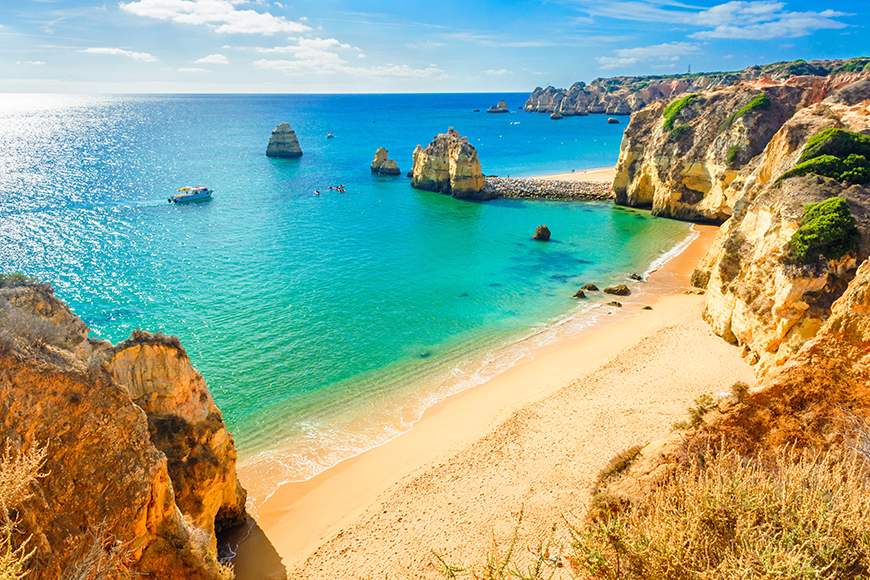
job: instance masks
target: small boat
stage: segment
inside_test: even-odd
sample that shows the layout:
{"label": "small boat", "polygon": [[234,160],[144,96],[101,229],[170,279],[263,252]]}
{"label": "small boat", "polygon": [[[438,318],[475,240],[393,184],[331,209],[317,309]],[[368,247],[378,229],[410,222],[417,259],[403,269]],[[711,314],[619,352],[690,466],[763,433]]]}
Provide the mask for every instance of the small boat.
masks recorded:
{"label": "small boat", "polygon": [[334,134],[331,132],[327,132],[326,137],[329,138],[334,138]]}
{"label": "small boat", "polygon": [[196,187],[183,187],[178,190],[179,194],[169,197],[168,200],[171,203],[182,203],[201,200],[210,199],[214,191],[205,186],[198,186]]}

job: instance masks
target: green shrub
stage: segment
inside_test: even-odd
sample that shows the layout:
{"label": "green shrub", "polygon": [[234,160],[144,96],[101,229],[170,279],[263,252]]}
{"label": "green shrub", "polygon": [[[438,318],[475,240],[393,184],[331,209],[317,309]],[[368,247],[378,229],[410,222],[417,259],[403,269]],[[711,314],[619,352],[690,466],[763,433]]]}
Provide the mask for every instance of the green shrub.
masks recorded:
{"label": "green shrub", "polygon": [[677,141],[686,133],[691,130],[690,126],[686,124],[682,124],[673,128],[670,132],[669,137],[672,141]]}
{"label": "green shrub", "polygon": [[794,168],[784,173],[777,180],[777,184],[785,179],[810,174],[815,174],[841,181],[860,184],[870,183],[870,163],[865,156],[852,153],[844,160],[834,155],[826,154],[815,157],[801,163]]}
{"label": "green shrub", "polygon": [[707,393],[699,395],[693,402],[693,406],[688,407],[689,419],[685,421],[679,421],[672,424],[673,428],[682,430],[692,428],[698,426],[702,421],[704,415],[716,406],[714,399]]}
{"label": "green shrub", "polygon": [[789,257],[794,262],[808,264],[823,256],[828,259],[837,259],[856,249],[861,236],[856,220],[852,215],[848,204],[845,200],[835,197],[819,203],[805,205],[800,227],[789,241]]}
{"label": "green shrub", "polygon": [[663,111],[664,127],[669,130],[673,129],[676,116],[694,99],[698,97],[698,95],[693,93],[684,96],[681,98],[669,104]]}
{"label": "green shrub", "polygon": [[729,165],[733,163],[736,159],[740,151],[740,147],[738,145],[734,145],[729,148],[726,158],[726,161]]}
{"label": "green shrub", "polygon": [[835,128],[831,128],[823,131],[809,139],[799,159],[800,163],[825,155],[829,155],[841,158],[845,158],[852,154],[862,155],[870,158],[870,137],[857,133]]}
{"label": "green shrub", "polygon": [[747,104],[731,115],[726,119],[720,127],[719,131],[722,132],[732,125],[735,120],[752,112],[757,111],[767,110],[771,108],[771,102],[769,98],[766,94],[762,93],[752,98]]}

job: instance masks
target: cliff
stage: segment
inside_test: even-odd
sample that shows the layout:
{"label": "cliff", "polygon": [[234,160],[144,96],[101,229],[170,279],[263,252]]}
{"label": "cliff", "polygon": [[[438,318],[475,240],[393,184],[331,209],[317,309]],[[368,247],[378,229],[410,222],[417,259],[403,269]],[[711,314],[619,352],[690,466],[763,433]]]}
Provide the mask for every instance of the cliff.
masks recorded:
{"label": "cliff", "polygon": [[266,154],[269,157],[284,158],[296,158],[302,156],[302,151],[297,137],[290,125],[285,122],[275,127],[271,134],[267,147]]}
{"label": "cliff", "polygon": [[374,159],[370,167],[372,172],[381,175],[399,175],[400,171],[396,161],[388,158],[388,151],[382,147],[377,149]]}
{"label": "cliff", "polygon": [[177,339],[139,332],[118,346],[88,338],[88,328],[44,285],[26,284],[0,290],[0,435],[4,452],[16,455],[46,445],[46,460],[32,497],[18,509],[17,541],[31,536],[28,579],[54,579],[85,558],[89,551],[99,554],[107,546],[123,547],[113,571],[126,574],[133,572],[164,578],[214,579],[232,577],[231,571],[215,560],[215,530],[240,523],[244,517],[245,493],[235,477],[236,449],[201,376],[192,367]]}
{"label": "cliff", "polygon": [[764,78],[782,80],[797,76],[826,76],[847,72],[867,72],[870,68],[870,57],[843,60],[830,60],[806,62],[801,60],[753,66],[741,71],[628,77],[597,78],[588,85],[583,82],[574,83],[569,89],[558,89],[552,86],[544,88],[538,87],[531,94],[524,107],[525,111],[552,114],[558,113],[565,117],[592,114],[627,115],[639,111],[657,100],[667,100],[679,95],[703,91],[718,87],[732,86],[736,83]]}
{"label": "cliff", "polygon": [[462,137],[451,127],[446,134],[438,134],[425,149],[418,145],[413,153],[412,186],[419,189],[447,193],[458,199],[483,200],[493,197],[484,190],[485,182],[476,150],[467,141],[467,137]]}

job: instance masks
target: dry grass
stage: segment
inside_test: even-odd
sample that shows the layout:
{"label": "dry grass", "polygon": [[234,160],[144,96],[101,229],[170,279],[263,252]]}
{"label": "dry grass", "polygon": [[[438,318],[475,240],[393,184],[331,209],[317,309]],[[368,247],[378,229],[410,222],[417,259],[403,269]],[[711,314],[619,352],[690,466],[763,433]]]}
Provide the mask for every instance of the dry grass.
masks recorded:
{"label": "dry grass", "polygon": [[687,420],[675,422],[672,428],[683,430],[698,426],[702,421],[704,415],[716,405],[714,399],[708,394],[701,394],[693,401],[693,405],[688,408],[689,417]]}
{"label": "dry grass", "polygon": [[64,571],[61,580],[106,580],[110,579],[129,580],[133,575],[129,567],[132,562],[132,550],[129,542],[123,542],[109,532],[107,524],[105,520],[89,530],[87,542],[82,553],[74,563]]}
{"label": "dry grass", "polygon": [[26,577],[26,564],[35,551],[28,551],[29,538],[19,542],[15,541],[15,522],[11,513],[32,496],[32,486],[36,479],[45,475],[41,471],[46,455],[46,447],[35,446],[23,454],[14,454],[7,448],[0,460],[0,580],[20,580]]}
{"label": "dry grass", "polygon": [[684,469],[627,511],[593,526],[576,536],[572,562],[575,573],[585,578],[606,579],[770,578],[831,579],[864,577],[870,574],[870,475],[862,459],[788,451],[772,459],[747,458],[734,453],[712,453]]}

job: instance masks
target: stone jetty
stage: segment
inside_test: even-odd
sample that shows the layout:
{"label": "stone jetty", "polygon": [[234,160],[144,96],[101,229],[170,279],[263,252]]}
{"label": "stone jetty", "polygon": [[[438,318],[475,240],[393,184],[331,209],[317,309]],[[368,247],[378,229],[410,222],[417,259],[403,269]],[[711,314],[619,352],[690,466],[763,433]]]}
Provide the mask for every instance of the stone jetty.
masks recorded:
{"label": "stone jetty", "polygon": [[484,191],[491,197],[533,199],[566,200],[611,200],[614,196],[610,183],[523,178],[486,177]]}

